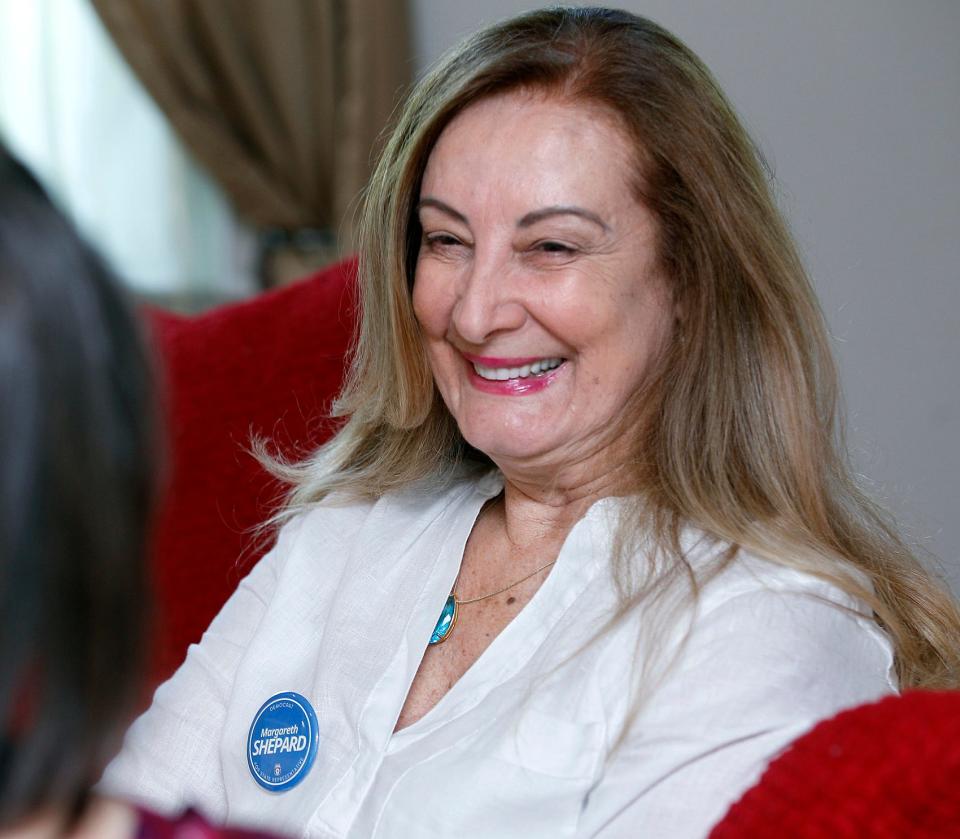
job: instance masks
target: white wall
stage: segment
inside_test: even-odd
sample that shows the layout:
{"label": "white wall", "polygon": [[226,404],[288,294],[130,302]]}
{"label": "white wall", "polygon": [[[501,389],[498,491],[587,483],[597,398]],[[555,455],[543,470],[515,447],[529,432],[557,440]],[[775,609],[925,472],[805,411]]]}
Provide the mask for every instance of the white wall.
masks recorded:
{"label": "white wall", "polygon": [[[774,167],[785,209],[814,277],[836,341],[848,408],[849,440],[857,466],[873,483],[873,490],[897,515],[912,537],[939,556],[956,591],[960,592],[960,299],[960,25],[958,0],[865,0],[782,2],[767,0],[633,0],[619,5],[660,22],[685,40],[714,71]],[[412,0],[418,66],[421,70],[461,36],[495,20],[540,5],[509,0],[486,0],[482,12],[469,0]]]}

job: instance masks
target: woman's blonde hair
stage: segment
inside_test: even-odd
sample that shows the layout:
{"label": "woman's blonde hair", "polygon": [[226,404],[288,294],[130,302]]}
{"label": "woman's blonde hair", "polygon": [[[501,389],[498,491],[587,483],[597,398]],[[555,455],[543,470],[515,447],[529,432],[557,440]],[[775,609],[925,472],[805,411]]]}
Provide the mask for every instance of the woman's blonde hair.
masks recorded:
{"label": "woman's blonde hair", "polygon": [[[621,523],[619,562],[629,562],[638,533],[652,526],[658,542],[682,566],[679,530],[689,523],[715,538],[830,580],[869,604],[894,643],[901,686],[956,686],[960,681],[960,615],[953,601],[907,549],[884,514],[857,488],[847,464],[837,414],[838,384],[824,319],[790,234],[777,208],[760,156],[711,74],[684,44],[654,23],[626,12],[595,8],[551,8],[515,18],[475,34],[442,59],[409,95],[368,187],[361,224],[360,277],[362,320],[349,374],[335,410],[348,421],[337,436],[307,461],[284,469],[293,486],[290,511],[336,491],[370,498],[426,478],[440,483],[465,468],[488,469],[491,462],[465,442],[435,389],[410,301],[421,232],[415,208],[428,156],[442,130],[458,112],[485,97],[523,88],[605,108],[613,114],[638,150],[634,178],[637,195],[659,222],[658,257],[682,318],[643,404],[648,405],[634,449],[633,474],[644,503]],[[636,601],[626,594],[623,614]]]}

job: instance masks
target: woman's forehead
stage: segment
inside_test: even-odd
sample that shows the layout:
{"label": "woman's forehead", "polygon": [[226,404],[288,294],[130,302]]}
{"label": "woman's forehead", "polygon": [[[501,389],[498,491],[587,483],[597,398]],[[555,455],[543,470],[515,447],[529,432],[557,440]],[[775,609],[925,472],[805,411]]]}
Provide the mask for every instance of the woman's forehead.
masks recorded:
{"label": "woman's forehead", "polygon": [[523,88],[484,97],[466,106],[443,128],[430,154],[432,158],[440,145],[450,146],[454,137],[468,146],[479,147],[482,139],[493,139],[517,134],[518,130],[538,131],[544,139],[548,135],[574,140],[595,141],[601,137],[607,140],[605,147],[612,151],[631,153],[633,144],[620,115],[601,103],[534,89]]}
{"label": "woman's forehead", "polygon": [[636,157],[630,138],[608,111],[600,106],[528,91],[516,91],[482,99],[458,114],[441,134],[428,159],[420,196],[482,203],[494,199],[502,201],[512,196],[522,203],[549,205],[577,200],[613,204],[632,199]]}

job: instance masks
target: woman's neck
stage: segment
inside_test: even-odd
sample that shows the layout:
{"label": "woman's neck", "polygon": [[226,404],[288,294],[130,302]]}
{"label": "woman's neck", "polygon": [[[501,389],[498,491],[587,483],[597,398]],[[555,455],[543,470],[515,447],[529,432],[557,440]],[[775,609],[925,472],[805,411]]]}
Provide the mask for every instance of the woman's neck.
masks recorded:
{"label": "woman's neck", "polygon": [[607,497],[629,493],[617,469],[585,480],[548,483],[533,482],[505,475],[502,513],[505,531],[511,544],[519,547],[551,539],[562,542],[566,535],[596,501]]}

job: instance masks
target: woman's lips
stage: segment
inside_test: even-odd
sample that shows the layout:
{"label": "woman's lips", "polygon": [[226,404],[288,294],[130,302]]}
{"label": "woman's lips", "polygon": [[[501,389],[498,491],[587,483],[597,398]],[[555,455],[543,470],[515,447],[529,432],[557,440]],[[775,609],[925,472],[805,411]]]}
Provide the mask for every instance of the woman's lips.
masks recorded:
{"label": "woman's lips", "polygon": [[541,391],[552,383],[566,360],[561,357],[496,357],[478,356],[462,353],[467,363],[469,381],[474,387],[483,392],[499,395],[525,395]]}

